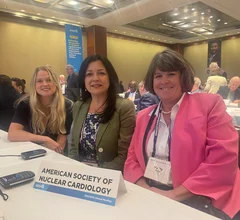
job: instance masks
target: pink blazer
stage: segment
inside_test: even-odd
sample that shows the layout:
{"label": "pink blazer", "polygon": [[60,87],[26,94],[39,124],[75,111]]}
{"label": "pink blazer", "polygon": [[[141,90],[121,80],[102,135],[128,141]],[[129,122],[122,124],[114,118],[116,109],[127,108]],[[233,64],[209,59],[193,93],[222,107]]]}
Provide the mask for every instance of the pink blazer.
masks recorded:
{"label": "pink blazer", "polygon": [[[170,154],[171,158],[172,178],[174,188],[182,185],[194,194],[206,196],[211,198],[214,206],[222,210],[232,218],[240,209],[240,174],[238,166],[238,135],[232,124],[232,119],[226,112],[226,108],[221,97],[217,95],[201,93],[196,94],[186,94],[183,99],[176,117],[172,133],[171,150]],[[124,178],[128,181],[135,183],[139,178],[143,176],[146,166],[144,159],[142,145],[143,139],[150,116],[155,106],[152,106],[138,113],[135,131],[133,135],[124,169]],[[153,122],[147,138],[146,145],[156,123],[156,117]]]}

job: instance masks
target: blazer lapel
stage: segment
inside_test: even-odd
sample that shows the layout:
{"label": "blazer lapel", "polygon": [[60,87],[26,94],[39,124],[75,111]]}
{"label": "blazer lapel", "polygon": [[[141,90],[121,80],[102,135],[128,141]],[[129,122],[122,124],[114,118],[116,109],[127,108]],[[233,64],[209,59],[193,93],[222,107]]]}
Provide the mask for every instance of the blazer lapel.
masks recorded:
{"label": "blazer lapel", "polygon": [[83,124],[86,118],[86,116],[88,112],[90,102],[89,101],[85,101],[87,102],[83,103],[81,107],[79,107],[77,114],[76,112],[77,117],[75,118],[75,122],[74,120],[76,130],[74,132],[78,135],[80,135]]}
{"label": "blazer lapel", "polygon": [[100,122],[98,133],[97,131],[96,144],[96,148],[98,148],[100,142],[102,137],[108,126],[110,122],[109,120],[108,122],[103,124],[101,123]]}

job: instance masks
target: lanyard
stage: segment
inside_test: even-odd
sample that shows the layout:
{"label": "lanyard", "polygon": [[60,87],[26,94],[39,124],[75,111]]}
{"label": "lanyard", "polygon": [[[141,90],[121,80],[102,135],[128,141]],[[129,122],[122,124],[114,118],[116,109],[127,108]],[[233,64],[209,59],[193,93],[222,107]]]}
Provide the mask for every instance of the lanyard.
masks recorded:
{"label": "lanyard", "polygon": [[[162,107],[162,103],[160,103],[160,104],[157,120],[155,128],[154,133],[153,148],[152,157],[155,157],[156,151],[156,146],[159,130],[160,123],[161,117]],[[170,161],[170,157],[171,143],[171,122],[170,120],[169,128],[168,143],[169,153],[168,157],[168,161]]]}

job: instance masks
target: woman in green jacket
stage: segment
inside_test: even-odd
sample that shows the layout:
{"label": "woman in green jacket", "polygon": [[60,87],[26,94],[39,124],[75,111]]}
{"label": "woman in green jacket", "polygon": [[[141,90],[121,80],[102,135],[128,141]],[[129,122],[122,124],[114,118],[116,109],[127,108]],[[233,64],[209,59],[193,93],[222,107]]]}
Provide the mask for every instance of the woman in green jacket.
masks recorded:
{"label": "woman in green jacket", "polygon": [[79,82],[82,93],[82,100],[75,103],[73,113],[72,138],[72,142],[70,147],[69,156],[74,159],[78,160],[89,165],[118,170],[123,170],[124,163],[126,159],[128,150],[135,125],[135,108],[132,102],[126,99],[121,98],[117,96],[119,84],[118,77],[114,68],[108,59],[99,55],[94,55],[86,58],[82,64],[79,73]]}

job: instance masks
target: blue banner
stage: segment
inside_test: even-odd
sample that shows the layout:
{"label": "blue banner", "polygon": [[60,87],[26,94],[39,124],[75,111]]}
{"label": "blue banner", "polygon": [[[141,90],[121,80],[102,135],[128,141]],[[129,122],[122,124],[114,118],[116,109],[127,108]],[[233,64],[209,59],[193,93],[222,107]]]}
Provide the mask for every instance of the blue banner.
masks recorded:
{"label": "blue banner", "polygon": [[78,72],[82,63],[83,59],[82,48],[82,30],[80,27],[72,25],[66,24],[65,26],[66,42],[67,60],[67,64],[71,64],[74,68],[74,72]]}

